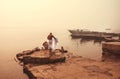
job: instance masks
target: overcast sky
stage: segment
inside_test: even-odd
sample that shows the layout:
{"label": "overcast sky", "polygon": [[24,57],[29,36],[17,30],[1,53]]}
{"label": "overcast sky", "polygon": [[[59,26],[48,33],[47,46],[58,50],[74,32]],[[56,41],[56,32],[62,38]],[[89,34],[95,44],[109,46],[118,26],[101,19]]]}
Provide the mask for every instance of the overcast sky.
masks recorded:
{"label": "overcast sky", "polygon": [[78,27],[90,28],[94,28],[99,27],[104,28],[104,27],[120,29],[119,26],[120,28],[120,0],[0,0],[0,28],[22,28],[20,27],[27,28],[40,28],[44,27],[51,28],[55,28],[57,29],[58,27],[71,28]]}

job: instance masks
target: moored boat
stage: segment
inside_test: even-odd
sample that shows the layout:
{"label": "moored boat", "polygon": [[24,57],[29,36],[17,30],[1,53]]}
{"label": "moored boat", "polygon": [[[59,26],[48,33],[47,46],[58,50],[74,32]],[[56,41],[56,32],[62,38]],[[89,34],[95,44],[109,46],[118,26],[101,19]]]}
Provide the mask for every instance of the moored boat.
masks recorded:
{"label": "moored boat", "polygon": [[95,31],[83,30],[84,29],[80,30],[79,29],[75,30],[67,30],[72,34],[70,35],[74,38],[84,37],[89,38],[101,38],[99,39],[109,38],[113,36],[118,36],[118,34],[117,33],[113,33],[101,32]]}

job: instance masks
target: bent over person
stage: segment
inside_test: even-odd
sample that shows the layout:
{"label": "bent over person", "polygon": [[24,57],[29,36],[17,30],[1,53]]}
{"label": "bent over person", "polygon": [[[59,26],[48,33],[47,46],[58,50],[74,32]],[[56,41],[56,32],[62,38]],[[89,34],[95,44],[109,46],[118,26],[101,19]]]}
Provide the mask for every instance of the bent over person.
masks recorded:
{"label": "bent over person", "polygon": [[57,38],[56,38],[51,34],[53,33],[50,33],[47,38],[49,41],[48,46],[49,44],[48,49],[49,49],[53,51],[56,49],[57,41],[58,43]]}
{"label": "bent over person", "polygon": [[48,42],[46,40],[43,44],[43,45],[46,51],[48,48]]}

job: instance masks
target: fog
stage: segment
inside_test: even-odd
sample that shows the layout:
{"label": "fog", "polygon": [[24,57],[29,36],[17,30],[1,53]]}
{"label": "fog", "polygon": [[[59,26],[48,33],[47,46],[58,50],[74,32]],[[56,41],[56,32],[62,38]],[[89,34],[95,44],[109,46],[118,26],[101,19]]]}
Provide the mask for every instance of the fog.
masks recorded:
{"label": "fog", "polygon": [[[70,33],[66,30],[71,29],[85,29],[101,31],[112,32],[120,32],[120,4],[120,0],[0,0],[0,45],[1,43],[0,49],[0,53],[1,57],[0,58],[1,62],[0,67],[0,79],[27,79],[26,75],[23,74],[22,69],[14,60],[15,55],[18,53],[27,49],[32,49],[36,47],[41,47],[43,42],[46,40],[47,35],[51,32],[58,38],[59,42],[58,47],[64,46],[64,48],[76,55],[79,55],[85,57],[91,58],[95,57],[98,58],[102,56],[101,44],[97,43],[92,43],[95,41],[89,41],[82,43],[80,43],[80,39],[71,39]],[[12,73],[18,73],[16,74],[10,74]],[[107,29],[112,29],[110,30],[105,30]]]}
{"label": "fog", "polygon": [[22,29],[28,28],[26,29],[30,28],[32,29],[37,28],[46,30],[46,28],[50,30],[55,30],[59,28],[59,30],[66,29],[78,29],[76,28],[83,29],[91,29],[103,31],[107,28],[111,28],[114,30],[119,31],[120,21],[119,23],[120,17],[120,0],[0,0],[0,29],[8,29],[15,28],[19,29],[24,28]]}

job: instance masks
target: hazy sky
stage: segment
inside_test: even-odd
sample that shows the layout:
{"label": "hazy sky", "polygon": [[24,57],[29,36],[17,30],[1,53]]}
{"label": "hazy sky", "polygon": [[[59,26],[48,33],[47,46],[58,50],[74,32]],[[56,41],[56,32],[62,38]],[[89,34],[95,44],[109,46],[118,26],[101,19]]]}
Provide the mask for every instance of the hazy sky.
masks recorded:
{"label": "hazy sky", "polygon": [[44,28],[42,27],[49,28],[56,28],[57,30],[58,26],[60,28],[64,27],[65,28],[73,28],[77,27],[88,28],[98,28],[110,27],[114,28],[119,29],[120,23],[120,0],[0,0],[0,28],[37,28]]}

